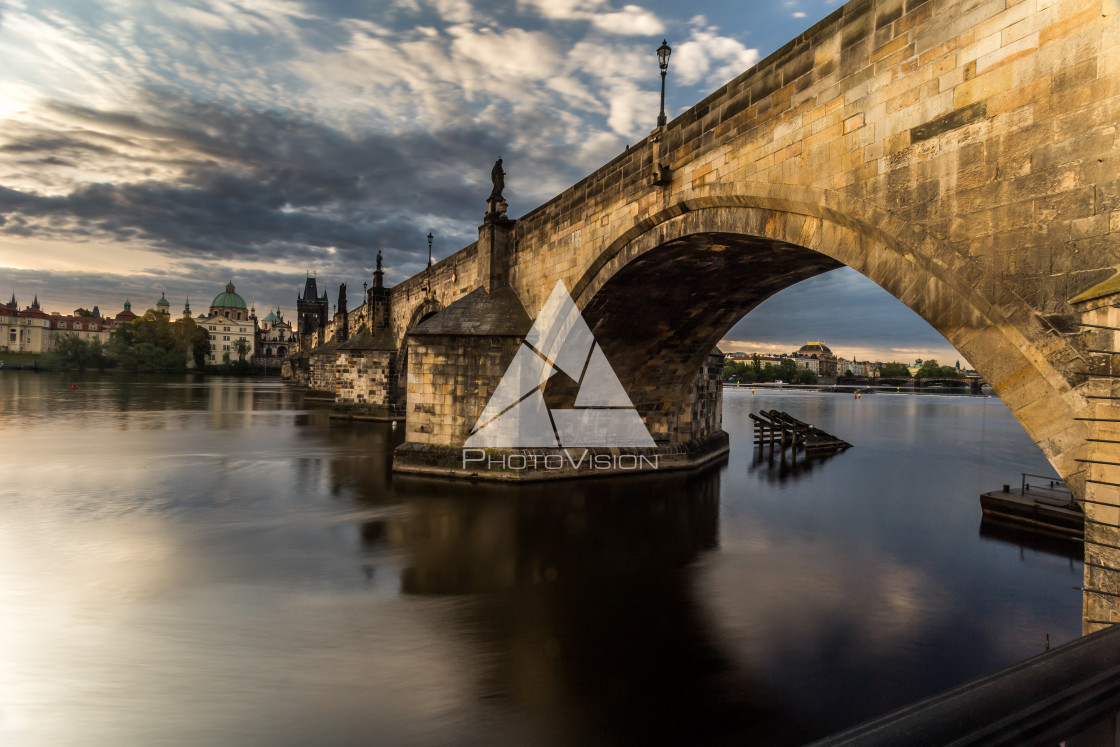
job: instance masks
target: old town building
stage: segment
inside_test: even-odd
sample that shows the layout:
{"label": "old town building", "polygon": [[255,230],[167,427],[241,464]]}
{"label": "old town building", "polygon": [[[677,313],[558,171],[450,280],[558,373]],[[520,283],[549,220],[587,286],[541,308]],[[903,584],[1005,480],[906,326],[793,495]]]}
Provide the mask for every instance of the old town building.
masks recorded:
{"label": "old town building", "polygon": [[260,320],[254,367],[266,373],[279,373],[284,360],[298,348],[298,336],[288,321],[284,320],[282,312],[278,308],[274,311],[270,310],[268,314]]}
{"label": "old town building", "polygon": [[210,306],[209,313],[211,317],[220,315],[232,321],[239,322],[247,322],[250,318],[250,313],[243,298],[235,292],[235,288],[232,281],[226,285],[224,292],[217,295]]}
{"label": "old town building", "polygon": [[31,305],[21,311],[18,307],[14,292],[9,304],[0,304],[0,351],[11,352],[41,353],[49,350],[50,338],[50,323],[49,316],[41,310],[37,296]]}
{"label": "old town building", "polygon": [[56,313],[52,313],[49,318],[52,335],[63,334],[69,334],[85,340],[99,340],[104,344],[108,342],[116,326],[114,321],[107,320],[91,315],[63,315]]}

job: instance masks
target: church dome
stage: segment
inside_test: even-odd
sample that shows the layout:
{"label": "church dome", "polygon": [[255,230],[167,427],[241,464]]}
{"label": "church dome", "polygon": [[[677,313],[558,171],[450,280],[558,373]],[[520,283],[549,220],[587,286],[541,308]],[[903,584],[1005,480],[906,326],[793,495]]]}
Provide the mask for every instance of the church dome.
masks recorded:
{"label": "church dome", "polygon": [[170,305],[169,301],[165,298],[165,293],[161,293],[161,299],[156,302],[156,307],[169,307]]}
{"label": "church dome", "polygon": [[246,309],[247,307],[243,299],[240,295],[236,294],[234,285],[230,282],[226,287],[225,291],[215,297],[211,305],[214,308],[223,308]]}
{"label": "church dome", "polygon": [[832,355],[832,351],[825,345],[821,342],[808,342],[799,349],[798,353],[805,355],[821,355],[823,354]]}

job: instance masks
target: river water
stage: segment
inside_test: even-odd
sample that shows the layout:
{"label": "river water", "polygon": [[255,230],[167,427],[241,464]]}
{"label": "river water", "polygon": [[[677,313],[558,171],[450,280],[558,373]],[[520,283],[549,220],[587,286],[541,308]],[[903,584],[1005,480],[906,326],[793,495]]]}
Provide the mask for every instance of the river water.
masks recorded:
{"label": "river water", "polygon": [[[1080,635],[1081,562],[1076,549],[982,525],[977,495],[1030,473],[1053,472],[998,398],[978,397],[725,390],[724,423],[733,448],[728,461],[701,474],[576,481],[519,488],[405,479],[388,473],[396,433],[389,425],[333,423],[278,381],[59,375],[7,371],[0,373],[0,739],[3,745],[400,745],[733,743],[799,744],[1024,659]],[[854,443],[853,449],[807,466],[760,461],[752,450],[749,411],[782,409]]]}

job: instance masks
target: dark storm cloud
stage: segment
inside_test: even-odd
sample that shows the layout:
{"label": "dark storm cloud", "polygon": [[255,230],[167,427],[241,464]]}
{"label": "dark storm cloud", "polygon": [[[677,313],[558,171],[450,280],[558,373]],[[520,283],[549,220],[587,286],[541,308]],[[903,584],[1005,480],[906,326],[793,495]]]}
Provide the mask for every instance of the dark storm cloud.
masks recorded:
{"label": "dark storm cloud", "polygon": [[[174,178],[154,178],[126,183],[84,183],[59,196],[0,187],[0,212],[7,219],[0,232],[50,237],[87,233],[124,241],[140,239],[170,257],[263,259],[318,260],[329,247],[337,250],[332,263],[362,262],[371,249],[419,251],[432,216],[464,226],[460,234],[440,237],[445,247],[454,241],[456,250],[472,240],[470,228],[479,220],[488,186],[489,167],[503,149],[501,134],[469,128],[423,133],[351,135],[326,125],[274,112],[172,100],[149,94],[161,114],[141,116],[59,104],[53,110],[80,127],[70,132],[33,132],[14,137],[0,153],[28,162],[46,164],[60,153],[87,153],[86,168],[112,173],[118,161],[134,171],[146,165],[153,172],[174,172]],[[93,131],[116,133],[117,148],[92,143]]]}

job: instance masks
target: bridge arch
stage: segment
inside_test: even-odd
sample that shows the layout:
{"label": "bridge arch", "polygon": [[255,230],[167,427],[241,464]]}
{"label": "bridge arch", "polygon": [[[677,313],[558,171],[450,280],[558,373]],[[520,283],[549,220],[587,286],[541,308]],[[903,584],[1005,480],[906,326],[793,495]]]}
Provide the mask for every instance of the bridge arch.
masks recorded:
{"label": "bridge arch", "polygon": [[443,305],[436,298],[429,296],[422,299],[413,310],[408,323],[402,335],[402,339],[405,336],[420,323],[433,316],[443,309]]}
{"label": "bridge arch", "polygon": [[1033,342],[1030,327],[1052,325],[964,256],[927,231],[836,192],[806,188],[761,188],[753,193],[738,186],[672,203],[619,231],[573,283],[572,294],[657,441],[681,444],[703,436],[688,419],[688,391],[704,359],[736,322],[769,296],[803,279],[843,266],[851,267],[888,291],[937,330],[967,358],[1002,399],[1058,471],[1078,488],[1086,425],[1074,418],[1084,404],[1069,370],[1060,370],[1051,361],[1070,361],[1081,357],[1071,348],[1056,351],[1052,334],[1046,349]]}
{"label": "bridge arch", "polygon": [[408,325],[401,331],[398,347],[398,352],[395,363],[395,370],[391,374],[392,386],[395,398],[401,406],[407,407],[408,397],[408,349],[407,340],[409,333],[424,321],[434,316],[445,308],[438,299],[432,296],[424,296],[415,307],[409,317]]}

